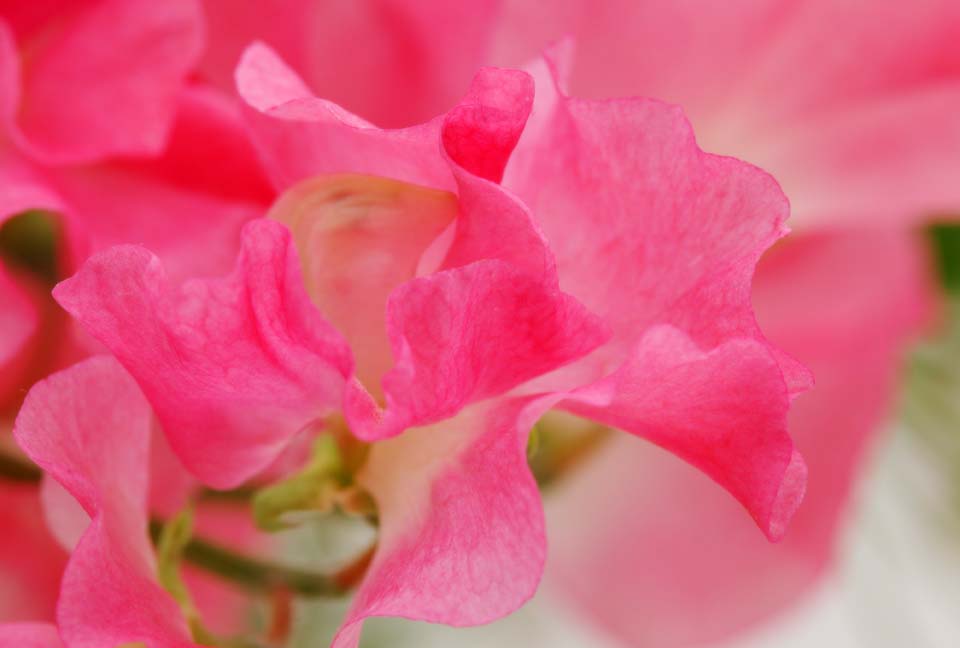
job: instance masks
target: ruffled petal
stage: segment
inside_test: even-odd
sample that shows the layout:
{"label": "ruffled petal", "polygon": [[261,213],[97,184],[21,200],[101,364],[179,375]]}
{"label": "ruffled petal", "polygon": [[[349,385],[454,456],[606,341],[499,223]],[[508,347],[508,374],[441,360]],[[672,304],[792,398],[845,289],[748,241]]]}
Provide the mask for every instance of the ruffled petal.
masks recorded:
{"label": "ruffled petal", "polygon": [[203,482],[217,488],[231,488],[266,467],[296,432],[340,403],[344,379],[353,371],[347,344],[317,312],[304,292],[299,263],[287,229],[269,220],[256,220],[245,226],[241,253],[233,273],[225,278],[189,281],[178,291],[167,282],[160,262],[144,248],[123,245],[92,257],[77,275],[57,286],[54,296],[93,335],[114,353],[140,384],[154,408],[171,445],[184,464]]}
{"label": "ruffled petal", "polygon": [[439,133],[443,119],[437,118],[423,124],[395,130],[380,129],[329,101],[315,97],[296,74],[267,45],[256,43],[246,49],[236,71],[237,90],[247,105],[246,114],[259,151],[274,185],[281,190],[314,176],[341,173],[354,173],[379,176],[440,189],[451,189],[452,181],[447,165],[439,153]]}
{"label": "ruffled petal", "polygon": [[[170,128],[181,84],[198,58],[203,45],[202,13],[194,0],[177,0],[161,3],[144,0],[111,0],[103,2],[57,7],[42,20],[19,11],[11,15],[13,30],[3,28],[4,70],[0,71],[6,89],[3,116],[12,137],[30,154],[48,163],[69,163],[93,161],[115,154],[155,154],[162,149]],[[14,30],[20,55],[11,58]]]}
{"label": "ruffled petal", "polygon": [[397,364],[383,379],[387,405],[383,417],[349,401],[346,412],[354,434],[364,439],[386,438],[402,432],[405,427],[435,422],[453,415],[470,402],[495,396],[580,357],[602,344],[608,337],[602,323],[573,298],[501,261],[489,260],[413,280],[395,290],[387,304],[387,328]]}
{"label": "ruffled petal", "polygon": [[651,327],[615,373],[574,393],[562,406],[580,415],[637,434],[668,450],[705,472],[738,499],[772,541],[779,540],[804,496],[807,469],[787,432],[788,397],[777,362],[762,345],[750,340],[734,339],[704,353],[678,330],[668,326]]}
{"label": "ruffled petal", "polygon": [[[750,305],[750,283],[756,262],[764,250],[784,234],[789,205],[773,179],[760,170],[737,160],[706,154],[697,147],[690,126],[679,109],[651,100],[635,99],[592,101],[564,97],[553,83],[537,89],[552,100],[541,99],[540,111],[549,111],[549,120],[529,139],[521,139],[516,164],[509,169],[505,184],[530,206],[556,255],[562,286],[611,323],[617,339],[609,352],[623,352],[650,324],[667,323],[682,329],[700,345],[709,348],[734,337],[763,340]],[[792,390],[799,391],[810,386],[809,372],[783,357],[784,372]]]}
{"label": "ruffled petal", "polygon": [[[593,101],[567,98],[554,81],[541,88],[532,119],[531,138],[523,138],[504,180],[531,208],[556,254],[561,286],[601,316],[614,332],[612,341],[582,361],[537,383],[539,387],[564,390],[584,384],[563,406],[655,441],[705,471],[741,501],[770,539],[779,539],[802,497],[806,470],[785,429],[790,396],[810,386],[810,372],[763,338],[750,303],[751,278],[761,253],[786,232],[787,201],[771,177],[737,160],[704,154],[696,145],[688,123],[679,110],[651,100],[636,99]],[[548,77],[543,69],[533,70],[538,80]]]}
{"label": "ruffled petal", "polygon": [[[312,155],[308,174],[322,174],[291,189],[272,213],[295,228],[314,301],[344,329],[357,351],[360,382],[351,381],[345,408],[354,433],[368,439],[394,436],[408,426],[426,424],[453,415],[470,401],[495,395],[588,352],[606,337],[606,330],[576,302],[558,290],[555,265],[544,238],[526,208],[496,184],[524,126],[533,100],[530,75],[516,70],[485,69],[478,73],[465,99],[439,121],[419,127],[421,148],[395,145],[413,131],[387,131],[364,125],[328,102],[306,96],[307,90],[264,46],[252,46],[238,69],[238,82],[252,108],[266,109],[269,129],[283,128],[283,141],[312,142],[330,149],[330,156]],[[412,180],[430,183],[428,178],[412,177],[402,171],[424,163],[425,156],[444,165],[458,195],[446,194],[405,184]],[[354,159],[352,149],[336,147],[313,130],[319,124],[338,137],[360,138],[377,151]],[[312,106],[340,119],[282,120],[280,108]],[[387,335],[396,365],[383,379],[387,414],[379,411],[380,391],[375,383],[390,364],[386,350]],[[366,176],[332,176],[328,174],[358,171],[402,179],[403,183]],[[268,159],[286,160],[270,142],[260,147],[269,149]],[[456,216],[455,225],[448,239],[434,240]],[[427,273],[435,266],[442,272],[413,279],[414,272]]]}
{"label": "ruffled petal", "polygon": [[372,616],[394,616],[458,626],[476,625],[489,622],[515,611],[533,595],[542,574],[546,548],[539,492],[526,464],[526,436],[539,414],[549,406],[549,400],[536,399],[473,407],[437,426],[409,431],[401,437],[375,445],[368,465],[359,478],[377,499],[380,513],[380,539],[376,555],[333,644],[334,648],[356,648],[363,620]]}
{"label": "ruffled petal", "polygon": [[72,555],[63,578],[57,616],[59,631],[68,645],[89,648],[140,641],[178,648],[193,648],[184,619],[173,599],[156,583],[152,548],[147,535],[148,456],[152,413],[136,384],[112,358],[96,357],[35,384],[18,416],[14,432],[18,443],[36,463],[56,479],[75,497],[93,520]]}
{"label": "ruffled petal", "polygon": [[761,320],[771,336],[814,368],[818,386],[794,402],[789,417],[790,429],[808,464],[810,479],[805,499],[780,544],[765,543],[737,506],[709,481],[669,455],[631,439],[616,439],[561,485],[549,507],[551,551],[547,580],[561,594],[572,599],[592,620],[630,645],[682,646],[716,642],[792,605],[815,584],[832,564],[850,508],[852,488],[895,395],[896,370],[902,347],[918,332],[928,313],[933,292],[921,243],[902,233],[861,230],[788,239],[759,265],[755,296]]}
{"label": "ruffled petal", "polygon": [[0,648],[63,648],[63,644],[54,626],[49,624],[37,623],[11,623],[0,625]]}

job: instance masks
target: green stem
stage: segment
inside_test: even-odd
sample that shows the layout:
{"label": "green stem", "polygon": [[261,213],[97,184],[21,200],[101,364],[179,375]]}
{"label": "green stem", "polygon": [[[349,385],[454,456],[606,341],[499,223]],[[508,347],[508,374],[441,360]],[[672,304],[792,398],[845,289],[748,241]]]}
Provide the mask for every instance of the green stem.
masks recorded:
{"label": "green stem", "polygon": [[[354,582],[354,564],[338,574],[328,575],[291,568],[240,554],[231,549],[200,537],[193,537],[184,548],[183,557],[194,566],[212,573],[247,589],[264,592],[286,589],[295,594],[306,597],[337,596],[345,594]],[[22,483],[40,483],[43,473],[37,466],[25,460],[0,452],[0,479]],[[162,519],[152,518],[149,527],[151,539],[156,544],[165,523]]]}
{"label": "green stem", "polygon": [[[200,537],[194,537],[184,548],[182,557],[194,565],[252,591],[267,592],[282,588],[304,597],[338,596],[347,593],[347,586],[338,575],[324,575],[309,571],[291,568],[240,554],[226,547]],[[150,536],[156,544],[166,521],[155,518],[150,521]]]}

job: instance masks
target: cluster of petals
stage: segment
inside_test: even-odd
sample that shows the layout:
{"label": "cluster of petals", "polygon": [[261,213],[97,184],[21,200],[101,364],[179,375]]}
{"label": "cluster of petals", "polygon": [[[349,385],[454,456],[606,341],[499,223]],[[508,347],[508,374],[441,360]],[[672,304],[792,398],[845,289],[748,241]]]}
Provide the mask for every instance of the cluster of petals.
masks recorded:
{"label": "cluster of petals", "polygon": [[[785,429],[790,399],[811,384],[807,370],[763,339],[750,306],[750,280],[760,254],[785,233],[787,202],[773,178],[746,163],[701,152],[680,109],[647,99],[593,101],[570,98],[561,88],[567,52],[556,51],[528,71],[482,68],[464,98],[444,115],[417,126],[386,131],[315,95],[270,47],[255,43],[244,52],[235,76],[247,127],[278,198],[267,216],[243,225],[235,265],[224,276],[203,277],[147,245],[121,245],[98,251],[54,291],[55,300],[115,357],[90,359],[36,384],[22,408],[14,431],[21,448],[79,502],[89,520],[66,568],[57,614],[58,635],[68,647],[123,644],[192,646],[186,624],[155,578],[147,535],[149,450],[153,416],[179,460],[202,484],[221,489],[235,486],[265,470],[302,429],[340,411],[356,436],[374,444],[360,480],[376,497],[380,513],[379,547],[334,645],[355,646],[367,616],[396,616],[459,625],[484,623],[510,613],[534,594],[546,555],[540,496],[526,462],[527,433],[549,408],[563,409],[646,438],[702,470],[741,503],[768,537],[779,539],[804,494],[806,470]],[[193,261],[207,253],[207,245],[169,233]]]}
{"label": "cluster of petals", "polygon": [[[194,645],[179,609],[158,583],[147,529],[159,431],[194,479],[212,488],[231,488],[264,471],[301,431],[340,412],[356,436],[374,445],[360,478],[380,507],[380,545],[334,645],[355,647],[365,617],[390,615],[461,626],[489,622],[522,606],[539,584],[547,551],[540,494],[526,464],[527,434],[540,415],[557,408],[624,431],[558,493],[551,578],[606,628],[630,643],[689,644],[726,634],[791,601],[825,569],[864,449],[889,402],[898,352],[922,322],[930,301],[924,254],[905,229],[933,210],[955,208],[957,16],[950,0],[865,10],[860,0],[790,4],[774,0],[707,6],[663,0],[559,4],[545,21],[538,3],[314,2],[257,3],[239,15],[229,2],[105,0],[98,2],[2,2],[0,43],[0,221],[30,209],[57,215],[63,243],[56,300],[74,319],[63,318],[34,279],[0,263],[0,406],[13,407],[29,381],[91,353],[103,353],[37,383],[21,409],[14,434],[22,449],[47,472],[44,492],[68,492],[84,511],[45,497],[52,528],[72,552],[60,589],[55,622],[0,625],[0,646]],[[818,389],[792,406],[789,423],[812,470],[811,490],[783,544],[767,545],[741,507],[770,539],[780,539],[804,495],[807,468],[786,432],[791,399],[812,384],[809,371],[762,336],[751,308],[751,281],[760,255],[786,232],[787,201],[774,179],[747,163],[701,152],[680,109],[648,99],[585,100],[567,96],[567,79],[578,96],[654,96],[683,105],[705,149],[738,156],[771,170],[790,196],[802,234],[761,262],[753,291],[766,333],[818,374]],[[527,69],[482,68],[459,103],[457,96],[482,59]],[[64,558],[52,545],[44,583],[51,589]],[[47,536],[19,521],[10,546]],[[568,33],[577,42],[536,59],[543,45]],[[891,36],[891,21],[910,25]]]}

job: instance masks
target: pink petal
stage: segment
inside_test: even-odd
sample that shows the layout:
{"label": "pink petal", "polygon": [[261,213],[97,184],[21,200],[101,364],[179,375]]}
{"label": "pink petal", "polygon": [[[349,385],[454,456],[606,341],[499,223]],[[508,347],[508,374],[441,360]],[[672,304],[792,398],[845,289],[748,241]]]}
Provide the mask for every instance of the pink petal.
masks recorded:
{"label": "pink petal", "polygon": [[442,133],[443,144],[446,152],[454,162],[472,174],[494,182],[500,182],[508,159],[519,139],[532,106],[534,90],[533,82],[529,75],[519,70],[484,68],[475,76],[467,96],[446,116]]}
{"label": "pink petal", "polygon": [[810,480],[805,499],[780,544],[765,543],[734,503],[721,495],[709,480],[662,452],[629,439],[615,441],[566,483],[548,511],[552,543],[548,581],[582,608],[597,623],[629,644],[668,646],[713,643],[794,604],[831,566],[851,505],[852,490],[869,448],[890,409],[901,348],[917,333],[932,295],[922,244],[901,233],[856,231],[791,239],[760,264],[756,294],[761,320],[775,338],[816,370],[818,386],[793,403],[789,424],[809,467]]}
{"label": "pink petal", "polygon": [[14,432],[18,442],[31,458],[69,490],[92,518],[92,523],[72,555],[62,582],[58,613],[58,627],[68,645],[89,648],[139,641],[174,647],[192,648],[185,622],[176,604],[155,581],[152,547],[147,536],[147,465],[151,420],[150,408],[134,382],[112,358],[96,357],[35,384],[19,414]]}
{"label": "pink petal", "polygon": [[377,500],[380,512],[380,539],[376,555],[333,644],[334,648],[356,648],[363,620],[372,616],[393,616],[458,626],[488,623],[517,609],[533,595],[541,576],[546,549],[541,505],[537,488],[526,464],[526,434],[550,401],[522,400],[498,406],[477,406],[437,426],[409,431],[401,437],[375,445],[362,478]]}
{"label": "pink petal", "polygon": [[255,43],[246,49],[236,71],[236,81],[239,94],[247,103],[247,116],[258,148],[275,186],[282,190],[313,176],[348,172],[386,177],[440,189],[449,189],[452,184],[447,165],[439,153],[440,117],[421,125],[395,130],[380,129],[331,102],[314,97],[295,73],[266,45]]}
{"label": "pink petal", "polygon": [[393,292],[387,304],[387,328],[397,364],[383,380],[387,406],[382,419],[349,400],[346,411],[353,433],[364,439],[384,438],[400,433],[405,427],[435,422],[452,415],[471,402],[500,394],[530,379],[577,359],[606,340],[606,331],[600,322],[573,298],[501,261],[487,260],[410,281]]}
{"label": "pink petal", "polygon": [[60,639],[54,626],[49,624],[37,623],[11,623],[9,624],[0,624],[0,648],[62,648],[63,644]]}
{"label": "pink petal", "polygon": [[[202,49],[202,17],[194,1],[182,0],[160,3],[147,0],[112,0],[79,6],[61,7],[28,28],[17,24],[17,47],[22,53],[18,70],[16,59],[4,57],[6,69],[0,74],[7,89],[7,105],[1,107],[13,138],[34,156],[47,162],[60,163],[97,160],[113,154],[154,154],[161,149],[168,134],[180,85]],[[3,46],[10,55],[10,33],[5,33]]]}
{"label": "pink petal", "polygon": [[[755,265],[762,252],[784,234],[788,204],[774,181],[762,171],[735,160],[705,154],[696,146],[690,127],[679,110],[647,99],[592,101],[565,97],[553,82],[540,89],[529,136],[522,139],[504,180],[532,209],[556,255],[561,286],[603,317],[614,333],[612,341],[580,363],[537,382],[538,388],[562,390],[581,385],[563,407],[652,440],[704,470],[739,500],[770,539],[778,539],[802,498],[806,471],[785,429],[790,396],[810,386],[810,372],[763,339],[750,304],[750,287]],[[544,80],[547,71],[534,69],[535,79]]]}
{"label": "pink petal", "polygon": [[[517,147],[517,164],[508,169],[505,184],[530,206],[556,254],[562,286],[607,320],[614,329],[615,343],[593,359],[606,367],[630,347],[647,326],[665,322],[684,330],[698,345],[710,348],[736,336],[764,342],[750,305],[750,284],[755,264],[764,250],[786,233],[787,201],[773,179],[762,171],[733,159],[705,154],[696,145],[690,126],[679,110],[651,100],[637,99],[590,101],[565,97],[551,84],[537,89],[542,95],[534,132]],[[810,374],[796,362],[778,354],[792,391],[801,391],[811,384]]]}
{"label": "pink petal", "polygon": [[230,89],[233,70],[244,48],[253,41],[263,40],[294,66],[320,95],[328,98],[369,120],[385,127],[398,127],[418,123],[443,112],[459,98],[482,58],[498,7],[496,2],[438,3],[431,0],[371,2],[366,0],[345,3],[290,0],[278,3],[254,3],[238,12],[231,0],[205,0],[204,4],[210,25],[209,44],[200,72],[223,89]]}
{"label": "pink petal", "polygon": [[[263,213],[273,196],[250,145],[236,109],[222,99],[202,89],[191,89],[182,93],[169,145],[162,156],[146,161],[130,161],[65,169],[48,174],[48,182],[65,204],[63,209],[78,225],[74,238],[82,240],[85,245],[82,256],[120,243],[134,243],[147,246],[161,257],[171,274],[178,279],[227,273],[235,258],[242,224]],[[205,254],[196,254],[198,248],[204,249]]]}
{"label": "pink petal", "polygon": [[299,263],[287,229],[271,221],[257,220],[245,226],[241,253],[235,271],[225,278],[187,282],[178,292],[168,283],[158,259],[142,248],[124,245],[94,256],[74,277],[58,285],[53,294],[62,305],[117,356],[138,381],[157,413],[171,446],[190,471],[206,484],[219,488],[233,487],[265,467],[299,429],[340,403],[343,381],[353,369],[348,347],[310,303],[303,289]]}
{"label": "pink petal", "polygon": [[249,136],[241,108],[235,100],[205,86],[190,84],[178,94],[177,109],[166,146],[159,157],[125,161],[114,161],[110,166],[152,176],[181,189],[251,204],[268,205],[276,196],[266,176]]}
{"label": "pink petal", "polygon": [[807,469],[787,433],[788,396],[776,361],[763,346],[751,340],[733,339],[707,352],[700,351],[684,334],[669,326],[650,327],[621,367],[609,376],[575,392],[563,405],[568,409],[590,419],[637,434],[666,449],[705,472],[738,499],[773,542],[780,539],[804,495]]}

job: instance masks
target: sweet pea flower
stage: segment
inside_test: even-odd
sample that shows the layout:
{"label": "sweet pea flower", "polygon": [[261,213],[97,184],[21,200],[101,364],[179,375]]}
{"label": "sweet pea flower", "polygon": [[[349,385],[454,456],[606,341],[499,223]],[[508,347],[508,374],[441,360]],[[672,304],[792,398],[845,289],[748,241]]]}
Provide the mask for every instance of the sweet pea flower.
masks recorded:
{"label": "sweet pea flower", "polygon": [[[386,131],[313,94],[270,48],[258,43],[246,49],[235,75],[250,132],[279,197],[267,217],[246,224],[234,271],[222,278],[179,281],[148,248],[126,245],[100,252],[54,291],[57,301],[117,358],[143,392],[136,395],[105,360],[76,367],[34,388],[36,407],[23,409],[17,424],[18,441],[39,464],[65,479],[73,458],[43,452],[64,434],[77,435],[76,414],[44,414],[84,400],[67,393],[117,393],[102,404],[114,408],[110,425],[129,426],[148,402],[178,458],[204,485],[230,489],[262,473],[299,432],[342,415],[354,436],[371,443],[369,457],[355,477],[378,503],[378,547],[333,646],[356,646],[364,618],[390,615],[462,626],[488,622],[513,611],[531,597],[541,577],[545,551],[543,511],[525,456],[530,428],[550,408],[569,411],[646,438],[700,469],[739,500],[769,539],[781,538],[804,493],[806,468],[785,430],[790,399],[811,384],[807,370],[763,339],[750,307],[750,279],[760,254],[786,232],[787,203],[775,182],[756,167],[701,152],[680,110],[646,99],[594,101],[569,98],[557,84],[556,61],[546,59],[528,73],[491,67],[478,72],[465,98],[446,114],[417,126]],[[146,544],[109,531],[114,516],[129,529],[143,526],[139,494],[126,514],[95,483],[113,462],[105,462],[90,483],[65,483],[96,521],[80,544],[99,556],[126,555],[142,577],[126,584],[107,573],[96,582],[109,602],[137,593],[161,610],[170,605],[149,582]],[[164,615],[147,615],[164,626],[124,626],[75,611],[91,602],[60,599],[60,621],[84,619],[82,635],[128,641],[139,632],[171,642],[184,631]],[[90,387],[103,371],[114,387]]]}
{"label": "sweet pea flower", "polygon": [[[722,3],[645,0],[626,2],[562,3],[545,21],[538,3],[509,2],[496,41],[494,60],[518,62],[555,37],[573,36],[570,87],[591,97],[618,94],[653,96],[681,105],[690,117],[703,148],[756,163],[776,176],[791,202],[795,233],[758,266],[754,295],[759,317],[770,338],[814,370],[818,388],[798,400],[790,413],[790,429],[810,467],[810,488],[784,542],[774,545],[755,541],[736,509],[720,503],[700,476],[648,447],[619,438],[561,486],[554,503],[552,582],[606,631],[630,645],[672,646],[708,643],[739,632],[798,601],[832,566],[860,473],[891,409],[902,352],[929,321],[936,299],[924,242],[913,227],[958,210],[960,190],[955,171],[960,163],[960,6],[947,0],[925,0],[907,5],[850,0],[795,3],[773,0]],[[661,488],[682,499],[684,515],[662,498],[623,499],[620,493],[649,491]]]}

